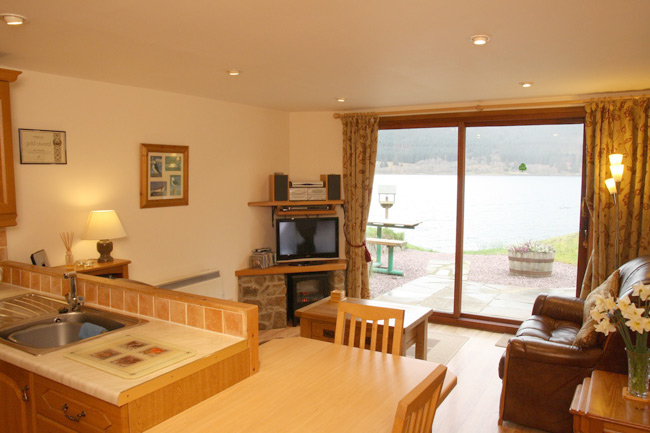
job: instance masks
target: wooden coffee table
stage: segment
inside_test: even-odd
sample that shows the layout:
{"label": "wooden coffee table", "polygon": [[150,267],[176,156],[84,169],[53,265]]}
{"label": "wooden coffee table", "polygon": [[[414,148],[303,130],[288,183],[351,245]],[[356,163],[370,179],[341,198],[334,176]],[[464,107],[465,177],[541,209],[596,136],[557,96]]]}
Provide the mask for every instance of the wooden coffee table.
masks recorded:
{"label": "wooden coffee table", "polygon": [[638,408],[643,407],[622,397],[622,388],[627,385],[627,377],[619,374],[596,370],[577,387],[570,410],[574,418],[574,433],[583,433],[622,432],[629,433],[650,432],[650,407]]}
{"label": "wooden coffee table", "polygon": [[[420,359],[426,359],[427,349],[427,329],[428,317],[433,313],[431,309],[425,307],[402,305],[378,301],[353,298],[346,298],[346,302],[353,302],[373,306],[403,309],[405,312],[401,352],[403,356],[409,347],[415,344],[415,358]],[[300,326],[301,336],[324,341],[334,342],[338,304],[328,297],[297,310],[294,314],[300,318]],[[392,343],[392,336],[389,336],[389,347]]]}

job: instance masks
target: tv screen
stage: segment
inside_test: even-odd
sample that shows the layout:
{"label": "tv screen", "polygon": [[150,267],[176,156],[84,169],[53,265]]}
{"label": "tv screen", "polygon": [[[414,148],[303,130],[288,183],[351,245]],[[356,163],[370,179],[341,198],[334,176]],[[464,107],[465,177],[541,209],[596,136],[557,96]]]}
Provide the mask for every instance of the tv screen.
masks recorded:
{"label": "tv screen", "polygon": [[278,261],[312,260],[319,259],[331,259],[339,257],[339,239],[338,231],[339,227],[338,218],[334,217],[318,218],[303,218],[276,219],[276,249]]}

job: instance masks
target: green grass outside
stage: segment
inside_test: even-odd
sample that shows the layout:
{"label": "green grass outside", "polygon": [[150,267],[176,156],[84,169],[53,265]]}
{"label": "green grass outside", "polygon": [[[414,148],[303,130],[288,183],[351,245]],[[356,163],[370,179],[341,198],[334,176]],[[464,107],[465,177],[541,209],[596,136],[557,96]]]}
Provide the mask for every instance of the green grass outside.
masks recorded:
{"label": "green grass outside", "polygon": [[[577,265],[578,249],[578,233],[575,233],[542,240],[539,242],[550,244],[556,249],[554,261],[568,264]],[[506,247],[502,246],[474,251],[464,251],[464,254],[473,255],[506,255],[507,251]]]}
{"label": "green grass outside", "polygon": [[[575,233],[542,240],[539,242],[550,244],[555,248],[555,261],[568,264],[577,265],[578,247],[578,233]],[[507,250],[505,246],[495,246],[495,247],[472,251],[464,251],[464,254],[471,255],[507,255]],[[404,240],[405,233],[396,232],[388,228],[382,228],[382,238],[387,239]],[[376,227],[368,227],[365,235],[369,238],[377,238],[377,231]],[[436,252],[433,250],[416,246],[408,243],[406,248],[428,252]]]}

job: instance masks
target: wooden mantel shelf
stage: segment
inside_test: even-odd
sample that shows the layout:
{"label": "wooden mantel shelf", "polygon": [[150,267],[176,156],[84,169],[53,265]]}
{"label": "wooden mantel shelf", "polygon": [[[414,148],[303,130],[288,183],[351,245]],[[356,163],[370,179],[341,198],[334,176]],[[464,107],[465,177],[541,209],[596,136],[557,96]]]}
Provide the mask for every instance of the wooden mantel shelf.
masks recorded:
{"label": "wooden mantel shelf", "polygon": [[304,266],[284,265],[286,264],[272,266],[267,268],[249,268],[237,270],[234,274],[239,277],[244,276],[251,276],[272,275],[285,274],[302,273],[339,270],[345,270],[347,266],[347,260],[343,259],[338,260],[323,262],[323,264]]}
{"label": "wooden mantel shelf", "polygon": [[344,204],[344,200],[324,200],[320,201],[264,201],[248,202],[248,206],[255,207],[263,207],[286,206],[298,206],[321,205],[340,205]]}

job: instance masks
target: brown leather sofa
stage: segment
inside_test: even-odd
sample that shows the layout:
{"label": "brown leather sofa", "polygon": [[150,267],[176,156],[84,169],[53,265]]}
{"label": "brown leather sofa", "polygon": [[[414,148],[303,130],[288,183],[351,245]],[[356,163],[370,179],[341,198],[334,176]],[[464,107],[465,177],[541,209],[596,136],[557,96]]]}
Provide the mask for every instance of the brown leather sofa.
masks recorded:
{"label": "brown leather sofa", "polygon": [[[523,322],[515,336],[511,338],[499,364],[499,375],[502,380],[502,389],[499,421],[504,420],[554,433],[572,433],[572,417],[569,412],[571,401],[577,385],[595,369],[626,374],[627,365],[623,342],[618,333],[613,333],[600,339],[595,347],[581,348],[573,345],[575,337],[582,325],[584,301],[580,299],[540,294],[536,300],[531,317]],[[638,282],[650,283],[650,255],[634,259],[620,267],[620,277],[619,296],[631,294],[633,285]]]}

